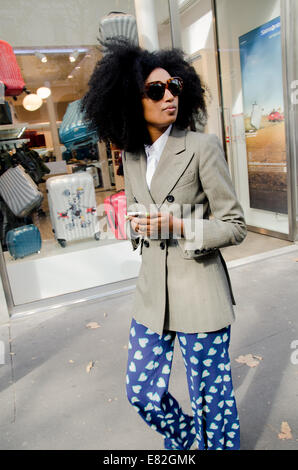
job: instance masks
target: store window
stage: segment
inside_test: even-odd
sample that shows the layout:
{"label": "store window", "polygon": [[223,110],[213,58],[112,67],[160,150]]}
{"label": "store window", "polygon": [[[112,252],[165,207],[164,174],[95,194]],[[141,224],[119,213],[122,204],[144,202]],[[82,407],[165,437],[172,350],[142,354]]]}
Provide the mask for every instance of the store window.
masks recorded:
{"label": "store window", "polygon": [[[11,84],[1,75],[5,87],[0,89],[1,108],[0,121],[0,209],[1,271],[13,307],[47,299],[136,277],[138,273],[139,261],[132,262],[130,243],[119,249],[119,238],[122,243],[126,235],[115,230],[115,221],[107,216],[107,201],[116,193],[125,192],[122,164],[123,151],[98,141],[97,135],[85,125],[79,104],[88,88],[88,81],[96,64],[104,53],[98,42],[110,26],[103,22],[111,12],[124,13],[118,24],[120,35],[125,29],[127,14],[135,22],[134,0],[70,2],[54,2],[13,0],[1,2],[0,39],[1,68],[5,64],[6,73],[19,80],[18,89],[8,90]],[[130,28],[137,40],[137,29]],[[105,253],[98,251],[98,247],[105,247]]]}
{"label": "store window", "polygon": [[236,189],[243,205],[248,226],[269,232],[275,232],[286,237],[289,233],[288,209],[288,173],[286,132],[283,73],[285,68],[282,52],[280,0],[252,1],[248,3],[241,0],[216,0],[216,10],[221,76],[226,148]]}

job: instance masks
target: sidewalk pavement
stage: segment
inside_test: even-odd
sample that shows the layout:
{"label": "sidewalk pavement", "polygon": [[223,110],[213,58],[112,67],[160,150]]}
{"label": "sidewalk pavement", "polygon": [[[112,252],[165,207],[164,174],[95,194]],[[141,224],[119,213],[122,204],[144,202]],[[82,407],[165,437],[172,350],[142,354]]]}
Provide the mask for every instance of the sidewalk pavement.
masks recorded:
{"label": "sidewalk pavement", "polygon": [[[10,320],[9,324],[0,326],[0,345],[5,345],[5,364],[0,365],[0,449],[40,449],[163,450],[162,437],[146,425],[128,403],[125,392],[125,381],[128,335],[130,322],[129,315],[133,299],[133,292],[103,300]],[[297,312],[298,246],[297,250],[255,261],[251,263],[232,267],[229,271],[237,304],[235,310],[237,321],[233,324],[230,349],[234,388],[237,400],[241,427],[241,449],[298,450],[298,365],[292,362],[298,362],[298,317]],[[170,389],[185,410],[191,413],[184,366],[177,341],[176,343],[170,385]],[[240,357],[249,354],[257,356],[255,368],[235,360]],[[292,432],[289,439],[280,439],[281,424],[287,422]],[[101,327],[93,328],[85,326],[91,322],[95,322]],[[296,339],[296,353],[291,346]]]}

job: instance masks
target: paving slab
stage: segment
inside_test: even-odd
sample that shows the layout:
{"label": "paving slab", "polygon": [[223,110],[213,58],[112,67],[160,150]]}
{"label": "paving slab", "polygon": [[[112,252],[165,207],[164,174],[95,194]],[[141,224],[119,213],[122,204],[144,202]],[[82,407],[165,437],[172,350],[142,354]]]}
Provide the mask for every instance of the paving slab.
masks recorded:
{"label": "paving slab", "polygon": [[[125,381],[128,337],[133,293],[119,296],[11,320],[10,324],[1,326],[0,339],[11,354],[0,368],[0,449],[46,449],[163,450],[162,437],[146,425],[127,401],[125,391]],[[229,269],[237,304],[235,310],[237,320],[232,327],[230,351],[234,386],[240,416],[242,449],[270,449],[283,450],[298,449],[298,365],[293,363],[291,343],[298,338],[297,291],[298,270],[298,252],[287,253]],[[178,345],[176,341],[170,385],[170,389],[186,412],[191,412],[184,365]],[[253,354],[262,358],[256,367],[249,367],[236,361],[239,355]],[[278,439],[282,422],[287,422],[292,430],[292,438],[285,440]],[[96,321],[99,327],[90,329],[85,325]]]}

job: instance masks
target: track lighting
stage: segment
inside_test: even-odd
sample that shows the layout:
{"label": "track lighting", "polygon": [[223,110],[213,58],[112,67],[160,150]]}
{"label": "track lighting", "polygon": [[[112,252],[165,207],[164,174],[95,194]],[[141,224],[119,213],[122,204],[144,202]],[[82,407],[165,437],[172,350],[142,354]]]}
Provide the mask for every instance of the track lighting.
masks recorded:
{"label": "track lighting", "polygon": [[47,58],[46,55],[37,51],[35,52],[35,56],[41,60],[41,62],[45,63],[47,62]]}
{"label": "track lighting", "polygon": [[77,50],[73,51],[69,56],[69,61],[71,62],[75,62],[79,55],[79,51]]}

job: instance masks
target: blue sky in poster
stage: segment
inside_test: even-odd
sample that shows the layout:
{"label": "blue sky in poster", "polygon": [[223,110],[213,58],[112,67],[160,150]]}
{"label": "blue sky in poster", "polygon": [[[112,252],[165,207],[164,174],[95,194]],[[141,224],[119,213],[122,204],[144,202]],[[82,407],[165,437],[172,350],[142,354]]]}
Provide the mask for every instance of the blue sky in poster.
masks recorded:
{"label": "blue sky in poster", "polygon": [[283,95],[282,72],[281,44],[280,29],[280,19],[279,17],[247,33],[239,38],[242,79],[244,110],[245,115],[251,115],[252,108],[252,104],[256,102],[264,110],[262,114],[268,114],[275,108],[281,107],[283,112]]}

